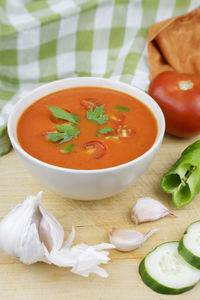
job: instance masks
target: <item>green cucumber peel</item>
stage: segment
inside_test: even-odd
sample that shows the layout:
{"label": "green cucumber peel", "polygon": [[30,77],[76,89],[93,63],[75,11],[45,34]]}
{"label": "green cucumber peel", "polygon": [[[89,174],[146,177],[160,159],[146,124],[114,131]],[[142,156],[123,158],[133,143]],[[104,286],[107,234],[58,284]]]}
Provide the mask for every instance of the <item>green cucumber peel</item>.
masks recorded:
{"label": "green cucumber peel", "polygon": [[141,278],[146,285],[154,291],[161,294],[175,295],[183,293],[193,288],[196,284],[194,285],[189,286],[185,288],[180,289],[170,288],[165,286],[161,284],[157,281],[151,277],[146,269],[145,264],[145,257],[141,262],[139,266],[139,273],[141,277]]}
{"label": "green cucumber peel", "polygon": [[[154,269],[155,267],[155,270],[158,266],[155,262],[153,257],[150,255],[155,251],[160,249],[158,248],[162,249],[162,247],[168,244],[168,245],[172,244],[172,247],[176,247],[176,245],[173,246],[173,244],[177,244],[178,247],[178,242],[176,241],[171,241],[173,242],[169,242],[163,243],[154,248],[151,252],[149,252],[146,256],[141,262],[139,266],[139,273],[143,282],[150,288],[154,291],[158,293],[163,294],[175,295],[183,293],[191,289],[199,282],[200,276],[200,275],[198,275],[195,281],[191,284],[186,285],[182,287],[177,288],[168,286],[158,281],[158,279],[153,278],[151,274],[150,274],[146,265],[146,261],[147,259],[151,260],[151,265],[155,263]],[[183,265],[186,266],[186,271],[189,270],[188,272],[193,272],[193,267],[188,264],[187,265],[187,262],[183,263]],[[167,277],[170,276],[167,273],[165,280],[168,281]],[[194,268],[194,273],[198,272],[199,271]],[[164,255],[166,250],[164,248]],[[176,265],[176,260],[175,262],[175,267]],[[179,278],[178,282],[181,279]],[[159,260],[159,264],[160,266],[160,262]],[[187,269],[188,267],[189,265],[189,269]],[[179,255],[178,252],[177,255]],[[173,259],[172,262],[173,264]]]}
{"label": "green cucumber peel", "polygon": [[183,236],[179,242],[178,249],[178,253],[182,256],[185,261],[194,267],[200,270],[200,256],[195,255],[191,250],[190,251],[186,245],[185,240],[186,237],[189,233],[189,229],[190,229],[192,225],[199,223],[200,226],[200,221],[196,221],[192,223],[187,227],[187,228],[184,233]]}
{"label": "green cucumber peel", "polygon": [[172,200],[173,204],[177,207],[181,207],[191,202],[200,190],[200,139],[186,148],[181,155],[181,156],[171,169],[171,170],[162,177],[160,185],[163,191],[172,196]]}
{"label": "green cucumber peel", "polygon": [[190,251],[185,247],[183,239],[181,239],[179,243],[178,249],[178,253],[182,256],[185,261],[194,267],[200,270],[200,257],[196,256]]}

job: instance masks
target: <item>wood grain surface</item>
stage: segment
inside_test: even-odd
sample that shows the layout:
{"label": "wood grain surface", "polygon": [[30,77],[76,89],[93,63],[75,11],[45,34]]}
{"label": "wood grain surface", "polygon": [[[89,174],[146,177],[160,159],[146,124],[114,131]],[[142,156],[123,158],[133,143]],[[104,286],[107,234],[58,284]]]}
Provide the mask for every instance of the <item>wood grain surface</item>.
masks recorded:
{"label": "wood grain surface", "polygon": [[[158,154],[149,168],[135,183],[118,195],[103,200],[91,201],[77,201],[60,196],[40,185],[24,167],[13,150],[8,154],[0,158],[0,219],[6,214],[11,207],[23,201],[27,195],[35,194],[43,190],[43,204],[59,221],[63,227],[67,238],[73,224],[77,230],[74,244],[84,242],[90,245],[108,241],[108,232],[114,227],[125,229],[131,229],[146,232],[154,228],[160,228],[159,232],[154,235],[140,248],[132,252],[122,253],[116,250],[110,250],[111,261],[105,267],[109,274],[109,278],[103,279],[95,275],[91,275],[86,278],[71,273],[69,269],[56,267],[42,263],[31,265],[25,265],[4,253],[0,249],[0,300],[41,300],[45,299],[52,300],[56,299],[63,300],[137,300],[145,299],[152,300],[180,299],[185,300],[200,300],[200,284],[187,293],[175,296],[161,295],[154,292],[143,284],[138,273],[138,266],[142,258],[158,244],[173,240],[179,240],[185,229],[190,223],[200,218],[200,193],[190,204],[183,208],[177,209],[171,204],[170,197],[162,192],[159,185],[161,177],[173,164],[187,146],[199,138],[185,139],[174,138],[166,135]],[[135,226],[131,220],[130,211],[137,199],[142,196],[149,196],[159,200],[171,210],[177,217],[169,216],[156,221]]]}

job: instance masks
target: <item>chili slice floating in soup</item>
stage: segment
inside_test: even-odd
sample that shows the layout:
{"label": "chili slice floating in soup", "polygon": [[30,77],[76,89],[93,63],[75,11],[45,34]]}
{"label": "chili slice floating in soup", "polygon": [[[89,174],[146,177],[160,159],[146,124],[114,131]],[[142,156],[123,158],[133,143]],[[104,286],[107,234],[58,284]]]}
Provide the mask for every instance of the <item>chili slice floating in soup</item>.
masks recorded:
{"label": "chili slice floating in soup", "polygon": [[44,162],[54,165],[66,168],[88,170],[112,167],[129,162],[145,153],[153,144],[157,135],[157,123],[155,118],[148,107],[135,98],[123,93],[110,89],[94,87],[78,87],[60,91],[46,96],[40,99],[28,107],[22,115],[18,123],[17,132],[18,139],[20,144],[25,151],[34,157]]}
{"label": "chili slice floating in soup", "polygon": [[98,106],[102,105],[100,101],[98,99],[92,98],[85,98],[81,100],[81,105],[84,109],[88,110],[92,108],[93,109],[97,107]]}
{"label": "chili slice floating in soup", "polygon": [[116,111],[112,111],[112,112],[108,114],[109,118],[110,121],[114,124],[122,124],[124,123],[126,118],[126,114],[121,112]]}
{"label": "chili slice floating in soup", "polygon": [[83,147],[89,155],[94,155],[92,156],[96,159],[98,159],[104,156],[106,152],[106,148],[102,142],[98,141],[90,141],[86,143],[83,146]]}

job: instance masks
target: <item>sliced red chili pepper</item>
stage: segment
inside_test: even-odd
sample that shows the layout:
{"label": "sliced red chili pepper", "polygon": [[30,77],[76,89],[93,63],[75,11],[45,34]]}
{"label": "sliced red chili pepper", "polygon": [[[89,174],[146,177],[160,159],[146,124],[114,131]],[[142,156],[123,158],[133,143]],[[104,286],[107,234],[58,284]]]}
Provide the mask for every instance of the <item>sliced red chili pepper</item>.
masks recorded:
{"label": "sliced red chili pepper", "polygon": [[108,112],[109,119],[110,121],[118,124],[123,124],[124,120],[125,122],[126,117],[127,116],[123,113],[117,111],[113,111],[109,113]]}
{"label": "sliced red chili pepper", "polygon": [[80,105],[81,103],[81,105],[85,110],[94,109],[98,106],[101,106],[101,102],[98,99],[94,98],[84,98],[83,100],[82,98]]}
{"label": "sliced red chili pepper", "polygon": [[126,138],[132,136],[136,133],[133,129],[128,128],[127,125],[118,125],[116,129],[115,130],[116,134],[120,137]]}
{"label": "sliced red chili pepper", "polygon": [[[54,123],[59,124],[68,123],[70,122],[56,117],[52,115],[50,117],[50,120]],[[62,108],[66,111],[66,112],[71,113],[71,111],[67,109]]]}
{"label": "sliced red chili pepper", "polygon": [[104,144],[102,142],[98,141],[90,141],[86,143],[83,146],[83,147],[87,152],[88,153],[93,155],[95,159],[98,159],[104,156],[106,152],[106,148]]}

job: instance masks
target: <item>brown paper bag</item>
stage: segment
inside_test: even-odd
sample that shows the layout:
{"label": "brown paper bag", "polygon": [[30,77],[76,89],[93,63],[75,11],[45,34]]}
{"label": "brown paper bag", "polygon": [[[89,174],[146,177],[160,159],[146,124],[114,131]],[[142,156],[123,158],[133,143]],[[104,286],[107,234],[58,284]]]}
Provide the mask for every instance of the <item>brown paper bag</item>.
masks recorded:
{"label": "brown paper bag", "polygon": [[187,14],[161,22],[157,23],[153,25],[149,28],[148,37],[148,60],[150,68],[150,75],[151,79],[160,73],[169,70],[176,71],[182,73],[187,73],[200,74],[200,7],[199,7]]}

